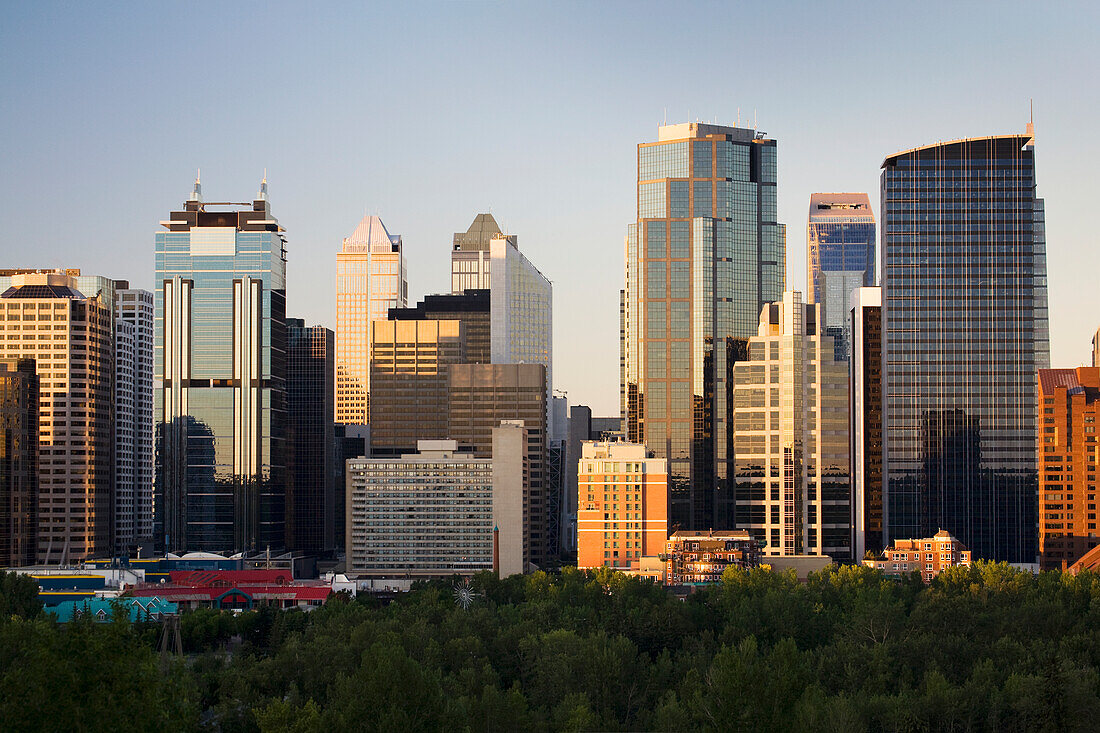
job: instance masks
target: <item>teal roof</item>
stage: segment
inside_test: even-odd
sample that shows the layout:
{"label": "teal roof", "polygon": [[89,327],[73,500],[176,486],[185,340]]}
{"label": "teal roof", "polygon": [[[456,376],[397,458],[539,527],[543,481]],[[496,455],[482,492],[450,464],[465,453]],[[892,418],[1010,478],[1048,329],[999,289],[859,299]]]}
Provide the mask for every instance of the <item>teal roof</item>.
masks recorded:
{"label": "teal roof", "polygon": [[48,612],[54,614],[59,622],[70,622],[75,616],[90,612],[97,621],[106,622],[112,620],[114,604],[121,604],[129,613],[130,622],[135,622],[149,618],[157,618],[162,614],[178,614],[178,604],[155,597],[146,598],[117,598],[107,599],[99,598],[70,601],[65,601],[47,609]]}

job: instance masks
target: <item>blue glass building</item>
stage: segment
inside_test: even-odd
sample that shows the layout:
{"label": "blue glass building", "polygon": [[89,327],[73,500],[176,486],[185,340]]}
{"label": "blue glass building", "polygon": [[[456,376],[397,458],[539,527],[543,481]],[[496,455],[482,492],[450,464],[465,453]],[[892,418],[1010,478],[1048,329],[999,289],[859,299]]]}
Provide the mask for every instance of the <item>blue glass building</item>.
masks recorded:
{"label": "blue glass building", "polygon": [[733,365],[747,356],[747,340],[756,335],[762,306],[783,296],[785,273],[785,227],[776,221],[776,141],[752,129],[695,123],[660,126],[657,141],[638,145],[637,222],[629,226],[626,241],[626,283],[621,306],[621,405],[624,431],[629,442],[642,442],[659,457],[669,459],[670,529],[732,528],[737,524],[733,485]]}
{"label": "blue glass building", "polygon": [[887,157],[881,174],[883,269],[882,293],[884,406],[884,544],[895,539],[929,537],[942,528],[954,534],[979,558],[1032,564],[1037,561],[1036,373],[1049,364],[1043,200],[1036,198],[1033,139],[1030,128],[1026,134],[973,138],[925,146]]}
{"label": "blue glass building", "polygon": [[156,484],[155,536],[165,551],[240,551],[284,547],[286,404],[285,238],[268,205],[265,180],[250,209],[231,204],[204,204],[198,180],[183,211],[173,212],[156,236],[155,358]]}
{"label": "blue glass building", "polygon": [[861,287],[875,286],[875,222],[868,195],[864,193],[816,193],[811,195],[807,234],[807,281],[809,302],[821,305],[822,333],[834,337],[834,358],[838,361],[848,361],[851,340],[848,309],[851,293]]}

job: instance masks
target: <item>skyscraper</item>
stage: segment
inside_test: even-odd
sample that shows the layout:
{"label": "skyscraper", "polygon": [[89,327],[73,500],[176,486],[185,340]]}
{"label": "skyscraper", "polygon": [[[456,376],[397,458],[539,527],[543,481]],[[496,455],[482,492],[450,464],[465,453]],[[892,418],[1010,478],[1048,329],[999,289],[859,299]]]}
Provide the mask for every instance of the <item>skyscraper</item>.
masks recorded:
{"label": "skyscraper", "polygon": [[851,351],[849,363],[849,415],[853,548],[853,559],[860,561],[868,550],[877,553],[884,548],[883,537],[882,458],[883,454],[882,409],[882,323],[881,288],[861,287],[852,292],[850,300],[850,317]]}
{"label": "skyscraper", "polygon": [[838,360],[847,360],[850,342],[848,319],[850,294],[855,288],[875,286],[875,222],[867,193],[816,193],[811,195],[807,234],[808,302],[821,304],[822,333],[834,337]]}
{"label": "skyscraper", "polygon": [[638,144],[637,222],[629,226],[626,241],[626,284],[621,303],[621,408],[627,441],[644,443],[657,456],[668,460],[671,529],[728,528],[735,522],[732,494],[733,431],[732,378],[733,365],[745,356],[747,340],[756,334],[761,306],[782,297],[785,275],[785,227],[776,221],[776,142],[755,130],[696,123],[660,126],[656,142]]}
{"label": "skyscraper", "polygon": [[271,213],[265,180],[250,209],[213,210],[230,204],[204,204],[198,179],[193,193],[182,209],[160,223],[168,230],[156,233],[155,378],[157,542],[167,550],[241,551],[283,547],[284,537],[286,403],[285,232]]}
{"label": "skyscraper", "polygon": [[335,456],[333,415],[334,411],[334,336],[332,331],[321,326],[306,327],[302,319],[287,319],[287,470],[288,482],[286,511],[287,549],[313,553],[332,552],[336,547],[336,513],[337,507],[334,460]]}
{"label": "skyscraper", "polygon": [[106,555],[111,551],[113,502],[113,437],[112,404],[114,400],[112,302],[102,296],[87,299],[77,288],[74,276],[49,273],[14,274],[11,285],[0,297],[6,319],[0,322],[0,356],[10,359],[35,359],[40,388],[39,443],[38,561],[45,562],[72,561]]}
{"label": "skyscraper", "polygon": [[0,359],[0,568],[32,565],[36,560],[39,487],[39,383],[34,359]]}
{"label": "skyscraper", "polygon": [[888,540],[929,536],[943,528],[959,538],[978,558],[1027,563],[1036,562],[1036,372],[1049,364],[1043,202],[1036,197],[1033,135],[1030,126],[1026,134],[971,138],[910,149],[885,158],[881,175],[883,267],[884,431],[884,491]]}
{"label": "skyscraper", "polygon": [[140,541],[152,539],[154,464],[153,433],[153,379],[154,323],[153,294],[147,290],[127,288],[125,281],[117,281],[114,291],[115,320],[115,547],[117,552],[127,552]]}
{"label": "skyscraper", "polygon": [[750,340],[749,358],[734,365],[733,401],[735,405],[736,497],[736,529],[748,530],[762,546],[764,554],[774,556],[825,554],[836,560],[851,559],[851,541],[847,415],[848,382],[845,362],[835,362],[833,337],[821,334],[820,304],[803,304],[799,291],[787,291],[782,300],[762,308],[757,337]]}
{"label": "skyscraper", "polygon": [[407,284],[406,267],[400,235],[390,235],[378,216],[365,216],[351,236],[343,240],[342,251],[337,254],[336,407],[335,419],[337,423],[365,425],[369,423],[370,361],[371,352],[370,325],[372,320],[386,319],[390,308],[405,308],[407,301]]}

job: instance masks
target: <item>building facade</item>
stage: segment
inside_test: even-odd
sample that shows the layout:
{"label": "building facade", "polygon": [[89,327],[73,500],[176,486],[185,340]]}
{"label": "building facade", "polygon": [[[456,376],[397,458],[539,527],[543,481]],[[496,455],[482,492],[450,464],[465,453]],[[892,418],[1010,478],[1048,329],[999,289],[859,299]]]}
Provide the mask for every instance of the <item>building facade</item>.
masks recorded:
{"label": "building facade", "polygon": [[609,567],[622,570],[638,567],[643,557],[657,556],[663,552],[668,535],[668,480],[666,459],[650,456],[643,444],[584,441],[578,464],[578,568]]}
{"label": "building facade", "polygon": [[526,431],[525,443],[527,447],[525,492],[523,498],[523,539],[527,561],[544,568],[557,566],[559,557],[551,554],[548,484],[548,437],[545,396],[545,368],[540,364],[461,364],[449,365],[446,388],[446,436],[456,441],[460,447],[472,449],[475,456],[488,457],[492,456],[497,428],[504,422],[521,424]]}
{"label": "building facade", "polygon": [[877,569],[889,575],[900,576],[919,571],[925,583],[930,583],[933,578],[948,567],[961,566],[970,566],[972,562],[972,553],[960,541],[945,530],[940,530],[934,536],[921,539],[896,539],[878,558],[862,560],[865,566]]}
{"label": "building facade", "polygon": [[849,374],[849,419],[852,514],[852,537],[853,559],[861,559],[868,551],[879,553],[883,547],[882,454],[883,448],[882,415],[883,392],[882,385],[882,313],[880,288],[859,288],[851,293],[849,323],[851,346]]}
{"label": "building facade", "polygon": [[115,373],[114,393],[115,397],[115,491],[114,544],[116,553],[130,553],[138,543],[152,539],[154,466],[153,383],[154,321],[153,294],[147,290],[127,288],[125,281],[117,281],[114,291]]}
{"label": "building facade", "polygon": [[388,318],[394,321],[421,320],[457,320],[463,322],[464,359],[466,363],[491,363],[490,291],[486,289],[480,290],[467,290],[460,293],[427,296],[414,307],[391,309]]}
{"label": "building facade", "polygon": [[0,359],[0,568],[33,565],[36,559],[38,527],[39,475],[39,380],[34,359]]}
{"label": "building facade", "polygon": [[77,288],[73,275],[43,274],[14,274],[11,285],[0,297],[4,318],[0,323],[0,357],[8,359],[34,359],[39,381],[39,451],[38,562],[76,561],[110,553],[113,530],[113,439],[114,363],[113,302],[102,298],[86,298]]}
{"label": "building facade", "polygon": [[1039,548],[1041,569],[1058,569],[1071,566],[1100,542],[1097,526],[1097,465],[1100,453],[1097,435],[1100,420],[1100,367],[1081,367],[1074,369],[1042,369],[1038,375],[1038,387],[1040,422],[1037,446],[1039,467]]}
{"label": "building facade", "polygon": [[757,336],[750,341],[749,357],[733,367],[733,387],[736,464],[736,529],[749,531],[766,555],[827,555],[837,561],[851,558],[851,539],[848,448],[848,389],[847,364],[835,361],[833,337],[821,334],[820,305],[803,303],[799,291],[787,291],[780,302],[766,305],[761,311]]}
{"label": "building facade", "polygon": [[929,145],[888,156],[883,164],[881,178],[884,423],[884,494],[886,506],[886,538],[926,537],[941,526],[953,533],[979,557],[1028,564],[1037,559],[1036,374],[1049,363],[1045,242],[1043,204],[1036,196],[1033,133],[975,138]]}
{"label": "building facade", "polygon": [[742,569],[751,569],[761,564],[758,544],[747,531],[716,531],[696,532],[676,531],[668,538],[664,552],[665,564],[665,582],[670,585],[681,585],[715,583],[720,581],[726,568],[731,566]]}
{"label": "building facade", "polygon": [[454,440],[420,441],[418,452],[384,459],[352,459],[347,462],[347,572],[355,576],[393,579],[447,577],[494,570],[503,576],[524,572],[527,568],[523,524],[527,448],[524,428],[512,423],[493,428],[493,457],[479,458],[460,450]]}
{"label": "building facade", "polygon": [[782,297],[785,275],[785,227],[776,221],[776,142],[755,130],[695,123],[660,126],[656,142],[638,144],[637,222],[629,226],[625,244],[626,282],[621,305],[621,409],[627,441],[642,443],[669,462],[670,525],[684,529],[733,527],[732,468],[732,406],[728,403],[734,363],[744,358],[747,340],[755,334],[760,307]]}
{"label": "building facade", "polygon": [[286,240],[267,200],[266,180],[250,208],[223,210],[203,203],[199,181],[183,210],[173,212],[156,236],[156,291],[155,302],[156,542],[166,550],[240,551],[282,547],[285,539],[286,445],[286,330],[285,307]]}
{"label": "building facade", "polygon": [[343,240],[342,251],[337,254],[336,405],[335,422],[365,425],[369,423],[370,361],[371,357],[371,320],[386,319],[390,308],[405,308],[407,301],[407,275],[401,235],[390,235],[378,216],[365,216],[351,236]]}
{"label": "building facade", "polygon": [[807,239],[807,274],[808,302],[821,304],[822,334],[833,336],[839,362],[847,360],[851,339],[848,323],[849,301],[852,292],[861,287],[874,287],[876,274],[875,255],[876,231],[874,217],[867,193],[813,193],[810,199]]}
{"label": "building facade", "polygon": [[288,550],[309,553],[326,553],[336,550],[336,492],[343,489],[335,484],[335,435],[333,419],[335,382],[334,333],[323,326],[307,327],[302,319],[287,319],[287,450],[288,482],[286,502],[286,546]]}

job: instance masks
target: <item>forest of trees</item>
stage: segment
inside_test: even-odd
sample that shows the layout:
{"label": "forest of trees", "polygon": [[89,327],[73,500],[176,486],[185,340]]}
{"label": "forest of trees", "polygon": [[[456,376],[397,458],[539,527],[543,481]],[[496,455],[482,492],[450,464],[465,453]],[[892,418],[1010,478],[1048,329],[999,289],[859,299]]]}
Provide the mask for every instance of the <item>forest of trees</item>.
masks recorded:
{"label": "forest of trees", "polygon": [[497,580],[487,573],[474,578],[475,602],[466,610],[456,604],[451,582],[426,583],[388,605],[336,596],[317,611],[193,612],[181,616],[184,655],[162,660],[158,653],[159,625],[126,622],[56,624],[28,594],[28,579],[0,574],[0,728],[7,730],[199,730],[222,731],[421,730],[526,731],[562,730],[1083,731],[1100,728],[1100,575],[1020,572],[1004,564],[978,563],[972,568],[951,568],[926,587],[916,578],[898,582],[864,567],[831,568],[804,582],[766,570],[727,571],[721,583],[680,600],[659,586],[611,572],[536,574]]}

